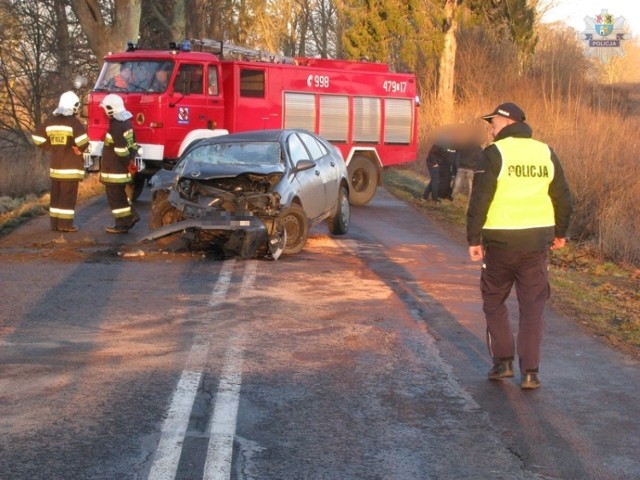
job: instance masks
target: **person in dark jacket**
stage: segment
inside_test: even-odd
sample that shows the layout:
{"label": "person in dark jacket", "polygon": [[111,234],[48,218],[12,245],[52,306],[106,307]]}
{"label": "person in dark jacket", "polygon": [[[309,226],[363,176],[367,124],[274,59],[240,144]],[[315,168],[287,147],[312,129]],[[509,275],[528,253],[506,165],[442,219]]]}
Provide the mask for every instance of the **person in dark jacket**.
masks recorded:
{"label": "person in dark jacket", "polygon": [[450,188],[452,172],[451,172],[456,160],[457,153],[455,149],[442,146],[434,143],[427,156],[426,162],[430,177],[430,180],[423,194],[423,200],[428,200],[430,196],[433,202],[439,203],[441,198],[447,198],[451,199],[451,188]]}
{"label": "person in dark jacket", "polygon": [[79,185],[85,175],[84,164],[82,154],[89,144],[86,129],[76,116],[80,106],[80,100],[74,92],[68,91],[61,95],[58,106],[53,113],[32,135],[32,139],[35,145],[51,153],[49,174],[51,182],[49,215],[51,229],[55,231],[68,232],[78,232],[78,227],[74,225],[75,210]]}
{"label": "person in dark jacket", "polygon": [[[554,151],[547,145],[532,138],[532,129],[525,121],[525,115],[521,108],[512,103],[504,103],[482,118],[491,123],[494,142],[487,147],[475,172],[472,192],[467,214],[467,237],[471,261],[483,261],[481,273],[481,291],[487,326],[487,341],[493,364],[488,374],[490,381],[513,377],[513,359],[518,353],[522,390],[540,387],[539,370],[544,323],[543,310],[550,293],[548,278],[548,250],[562,248],[565,244],[572,208],[572,197],[560,163]],[[515,346],[505,303],[514,284],[519,304],[519,327]]]}
{"label": "person in dark jacket", "polygon": [[126,191],[126,185],[132,181],[131,168],[130,164],[134,158],[138,147],[135,142],[134,134],[131,122],[132,114],[125,109],[123,99],[115,94],[108,94],[102,101],[100,105],[110,119],[109,128],[105,136],[104,141],[100,179],[105,186],[108,203],[115,221],[115,226],[105,228],[108,233],[121,234],[126,233],[139,221],[139,217],[129,202]]}

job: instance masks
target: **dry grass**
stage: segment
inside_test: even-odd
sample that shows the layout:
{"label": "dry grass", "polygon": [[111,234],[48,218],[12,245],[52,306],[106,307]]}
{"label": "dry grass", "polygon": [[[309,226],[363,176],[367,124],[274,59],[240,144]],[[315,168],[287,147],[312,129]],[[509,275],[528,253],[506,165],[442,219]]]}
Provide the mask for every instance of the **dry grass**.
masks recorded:
{"label": "dry grass", "polygon": [[22,149],[5,147],[3,153],[0,157],[0,171],[2,171],[2,175],[0,175],[0,197],[7,197],[16,198],[25,197],[33,194],[38,195],[42,194],[48,190],[50,186],[48,174],[49,165],[47,159],[41,151],[36,151],[34,147],[30,148],[26,147]]}
{"label": "dry grass", "polygon": [[[0,235],[6,234],[13,230],[18,226],[35,217],[48,214],[49,198],[49,192],[41,194],[35,194],[31,193],[21,197],[16,197],[4,196],[0,197]],[[104,194],[104,186],[100,183],[97,175],[89,175],[85,180],[80,183],[78,195],[78,203],[85,201],[98,195]]]}

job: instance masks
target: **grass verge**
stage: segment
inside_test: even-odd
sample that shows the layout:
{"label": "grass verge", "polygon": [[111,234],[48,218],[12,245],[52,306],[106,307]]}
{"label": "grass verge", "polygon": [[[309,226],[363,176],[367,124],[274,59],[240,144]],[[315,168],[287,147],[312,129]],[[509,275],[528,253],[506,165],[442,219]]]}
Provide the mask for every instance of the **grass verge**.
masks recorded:
{"label": "grass verge", "polygon": [[[549,303],[558,311],[571,318],[593,335],[635,356],[640,358],[640,270],[632,266],[620,265],[604,261],[597,256],[596,250],[588,244],[569,244],[565,248],[551,253],[550,259],[552,295]],[[445,200],[440,204],[424,203],[420,201],[428,179],[409,168],[396,167],[385,170],[383,181],[388,191],[398,198],[412,204],[454,240],[466,246],[465,216],[468,198],[461,196],[452,202]]]}
{"label": "grass verge", "polygon": [[[0,197],[0,235],[7,234],[22,224],[35,217],[48,214],[48,210],[50,197],[48,192],[41,195],[31,194],[20,198],[4,197]],[[80,183],[78,194],[78,204],[104,193],[104,187],[100,183],[97,175],[89,175],[85,180]]]}

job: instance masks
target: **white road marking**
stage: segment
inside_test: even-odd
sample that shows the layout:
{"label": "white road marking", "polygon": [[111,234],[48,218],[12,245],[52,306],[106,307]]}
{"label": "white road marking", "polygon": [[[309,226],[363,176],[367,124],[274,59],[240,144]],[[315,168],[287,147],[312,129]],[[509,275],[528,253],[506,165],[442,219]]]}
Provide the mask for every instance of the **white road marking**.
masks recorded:
{"label": "white road marking", "polygon": [[[217,393],[209,430],[209,443],[203,476],[203,480],[226,480],[230,479],[233,451],[233,443],[235,435],[242,377],[244,331],[241,329],[232,340],[226,355]],[[254,286],[258,264],[255,260],[246,263],[240,295],[247,296]]]}
{"label": "white road marking", "polygon": [[214,407],[213,417],[210,424],[209,435],[209,443],[203,477],[204,480],[226,480],[230,479],[233,448],[233,443],[235,435],[240,392],[242,377],[243,349],[243,333],[239,333],[232,340],[226,355]]}
{"label": "white road marking", "polygon": [[245,296],[249,294],[253,288],[255,281],[258,263],[258,262],[254,260],[247,262],[245,268],[245,272],[243,276],[243,280],[240,293],[240,296]]}
{"label": "white road marking", "polygon": [[219,276],[209,301],[209,305],[214,306],[222,302],[225,298],[230,284],[234,266],[236,261],[232,259],[230,260],[224,261],[220,271]]}
{"label": "white road marking", "polygon": [[[211,341],[202,339],[193,345],[185,366],[177,385],[161,431],[161,436],[147,480],[175,480],[185,437],[198,388],[202,380],[202,375]],[[240,388],[242,351],[237,349],[242,342],[234,341],[227,355],[219,389],[229,390],[229,385],[239,393]],[[209,301],[209,305],[214,306],[222,302],[226,297],[231,281],[235,260],[224,261]],[[232,420],[231,448],[235,429],[235,416],[237,412],[237,398],[235,402],[235,412],[232,417],[233,401],[221,400],[225,397],[218,392],[215,410],[224,419]],[[243,278],[242,294],[253,285],[257,264],[248,269],[249,274]],[[211,425],[222,424],[220,419],[214,420]],[[230,472],[231,455],[229,453],[229,464],[226,470]],[[227,424],[225,431],[231,428],[231,424]],[[237,381],[237,386],[232,385]],[[220,401],[221,407],[217,406]],[[222,452],[223,448],[217,450]]]}
{"label": "white road marking", "polygon": [[184,440],[195,397],[202,378],[202,367],[206,360],[209,344],[200,344],[196,343],[192,347],[187,364],[193,367],[200,366],[199,368],[184,370],[174,392],[172,401],[162,428],[159,444],[154,456],[154,460],[148,478],[150,480],[165,480],[174,479],[176,474]]}

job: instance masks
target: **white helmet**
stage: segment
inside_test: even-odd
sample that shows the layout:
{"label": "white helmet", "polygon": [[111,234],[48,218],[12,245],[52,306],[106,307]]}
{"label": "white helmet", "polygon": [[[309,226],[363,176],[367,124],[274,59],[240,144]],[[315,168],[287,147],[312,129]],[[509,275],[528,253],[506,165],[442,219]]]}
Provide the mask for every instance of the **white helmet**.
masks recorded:
{"label": "white helmet", "polygon": [[109,94],[105,96],[100,105],[104,110],[108,117],[113,117],[118,114],[126,111],[124,105],[123,99],[119,96],[115,94]]}
{"label": "white helmet", "polygon": [[80,101],[77,95],[72,91],[67,91],[61,95],[59,102],[58,107],[54,112],[54,114],[59,114],[68,116],[77,114],[79,110],[80,106]]}

